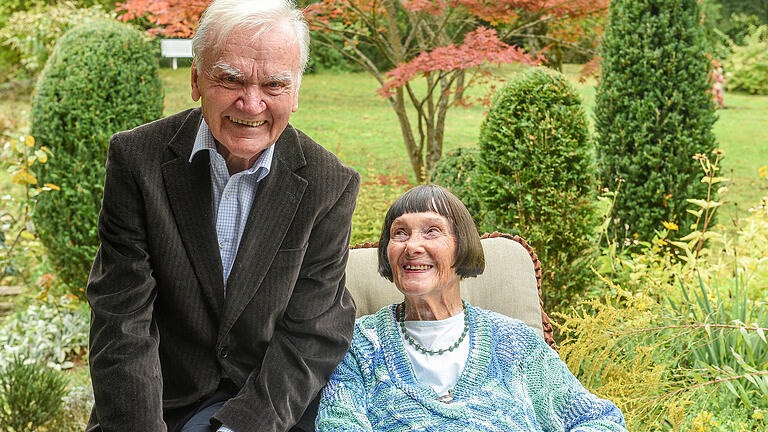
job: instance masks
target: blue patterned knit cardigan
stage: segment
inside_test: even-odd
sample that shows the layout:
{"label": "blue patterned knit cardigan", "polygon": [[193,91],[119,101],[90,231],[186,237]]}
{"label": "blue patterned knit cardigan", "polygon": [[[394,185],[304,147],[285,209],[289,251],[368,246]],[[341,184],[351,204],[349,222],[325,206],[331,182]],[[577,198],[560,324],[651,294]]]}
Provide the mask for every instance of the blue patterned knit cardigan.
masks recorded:
{"label": "blue patterned knit cardigan", "polygon": [[323,390],[316,424],[318,432],[329,431],[497,431],[501,432],[566,431],[579,432],[626,431],[623,416],[615,405],[588,392],[568,370],[557,354],[531,329],[520,321],[492,312],[469,306],[467,310],[470,315],[470,354],[466,365],[454,389],[454,400],[450,403],[436,402],[437,395],[430,387],[422,385],[417,379],[408,359],[395,318],[395,305],[390,305],[374,314],[360,318],[356,323],[351,347]]}

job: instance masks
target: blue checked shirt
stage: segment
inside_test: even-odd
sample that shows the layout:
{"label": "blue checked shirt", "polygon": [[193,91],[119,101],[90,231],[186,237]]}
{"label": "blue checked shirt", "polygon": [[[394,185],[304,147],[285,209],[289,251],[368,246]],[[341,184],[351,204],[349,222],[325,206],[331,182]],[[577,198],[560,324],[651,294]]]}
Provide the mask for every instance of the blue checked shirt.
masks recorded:
{"label": "blue checked shirt", "polygon": [[[274,151],[274,144],[263,151],[251,168],[230,176],[224,159],[217,151],[215,141],[205,120],[202,119],[189,160],[190,164],[198,151],[209,151],[210,169],[212,184],[214,214],[216,222],[216,230],[222,265],[225,295],[228,277],[232,267],[259,182],[269,173]],[[216,432],[235,432],[223,425]]]}
{"label": "blue checked shirt", "polygon": [[271,166],[274,149],[274,144],[263,151],[251,168],[230,176],[224,158],[217,152],[215,141],[205,120],[203,119],[197,134],[189,162],[191,162],[197,152],[208,150],[210,155],[210,170],[212,182],[213,202],[217,236],[223,271],[223,276],[226,296],[226,283],[232,267],[259,182],[268,174]]}

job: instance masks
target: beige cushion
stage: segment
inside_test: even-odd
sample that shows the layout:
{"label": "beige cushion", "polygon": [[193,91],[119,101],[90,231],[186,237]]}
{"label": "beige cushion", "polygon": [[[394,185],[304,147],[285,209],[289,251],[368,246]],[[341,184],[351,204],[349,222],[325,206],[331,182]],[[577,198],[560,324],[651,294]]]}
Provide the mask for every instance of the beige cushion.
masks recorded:
{"label": "beige cushion", "polygon": [[[542,316],[534,267],[530,254],[521,244],[514,240],[502,237],[481,239],[487,264],[484,273],[477,277],[462,280],[460,285],[462,297],[473,305],[519,319],[534,329],[539,335],[543,336]],[[357,306],[357,317],[372,314],[384,306],[402,301],[403,296],[393,284],[378,274],[377,248],[372,248],[351,249],[346,270],[347,287],[354,299]]]}

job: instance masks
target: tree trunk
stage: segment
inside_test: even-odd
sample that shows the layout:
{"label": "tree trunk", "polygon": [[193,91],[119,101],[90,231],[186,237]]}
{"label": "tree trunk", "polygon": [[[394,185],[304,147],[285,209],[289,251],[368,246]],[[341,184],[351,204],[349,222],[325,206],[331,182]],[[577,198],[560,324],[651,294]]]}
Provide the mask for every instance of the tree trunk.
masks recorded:
{"label": "tree trunk", "polygon": [[400,126],[403,138],[412,168],[418,183],[426,183],[426,173],[424,167],[424,162],[421,150],[417,145],[415,140],[405,106],[404,91],[402,87],[396,89],[395,96],[389,98],[390,103],[397,116]]}

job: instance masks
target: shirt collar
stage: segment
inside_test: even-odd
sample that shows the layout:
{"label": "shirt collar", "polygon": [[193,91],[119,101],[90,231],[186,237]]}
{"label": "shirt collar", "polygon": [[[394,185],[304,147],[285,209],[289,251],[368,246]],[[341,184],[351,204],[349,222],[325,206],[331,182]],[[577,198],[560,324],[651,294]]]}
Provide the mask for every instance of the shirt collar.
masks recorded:
{"label": "shirt collar", "polygon": [[[199,152],[204,150],[208,150],[213,153],[218,154],[216,147],[215,140],[205,119],[201,119],[201,124],[198,130],[190,157],[189,162],[191,163],[195,155]],[[254,163],[249,169],[242,172],[245,175],[251,174],[259,172],[257,181],[261,180],[269,173],[274,152],[274,143],[260,153],[260,155]]]}

